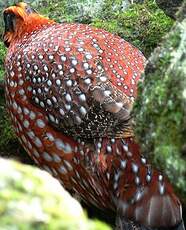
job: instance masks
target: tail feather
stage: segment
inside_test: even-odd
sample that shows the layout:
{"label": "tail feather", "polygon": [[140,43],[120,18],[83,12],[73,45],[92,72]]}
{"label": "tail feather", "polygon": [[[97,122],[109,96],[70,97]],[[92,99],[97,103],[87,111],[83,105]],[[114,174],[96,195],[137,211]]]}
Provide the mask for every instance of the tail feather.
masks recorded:
{"label": "tail feather", "polygon": [[180,223],[173,227],[152,228],[143,226],[141,225],[139,225],[131,221],[127,221],[123,219],[122,219],[118,216],[117,215],[116,222],[116,228],[113,230],[185,230],[185,229],[183,221],[180,222]]}
{"label": "tail feather", "polygon": [[[117,156],[112,159],[111,180],[111,184],[113,192],[113,199],[115,203],[117,211],[121,218],[122,219],[134,221],[134,223],[138,223],[142,226],[146,226],[146,229],[160,228],[161,227],[170,229],[180,223],[182,219],[181,203],[174,193],[172,187],[166,178],[159,172],[151,167],[147,160],[141,154],[138,146],[133,139],[122,139],[116,140],[114,148],[117,150]],[[145,227],[141,228],[138,229],[145,229]]]}

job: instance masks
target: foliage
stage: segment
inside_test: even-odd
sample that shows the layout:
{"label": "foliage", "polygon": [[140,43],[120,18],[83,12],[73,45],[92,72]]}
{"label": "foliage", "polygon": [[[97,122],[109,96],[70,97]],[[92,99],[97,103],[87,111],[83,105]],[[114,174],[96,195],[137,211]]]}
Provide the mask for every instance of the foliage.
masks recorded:
{"label": "foliage", "polygon": [[1,81],[4,77],[4,61],[6,53],[6,48],[5,48],[3,43],[1,41],[0,43],[0,79]]}
{"label": "foliage", "polygon": [[97,220],[88,220],[79,203],[68,194],[56,180],[52,178],[49,174],[45,172],[30,166],[21,165],[20,163],[0,159],[0,222],[1,220],[0,230],[46,230],[75,230],[79,229],[84,230],[112,230],[107,225]]}

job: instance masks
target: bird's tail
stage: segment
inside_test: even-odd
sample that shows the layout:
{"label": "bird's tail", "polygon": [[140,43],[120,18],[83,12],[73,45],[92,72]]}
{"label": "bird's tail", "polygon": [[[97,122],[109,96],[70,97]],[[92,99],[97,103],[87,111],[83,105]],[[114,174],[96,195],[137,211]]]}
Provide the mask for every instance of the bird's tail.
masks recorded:
{"label": "bird's tail", "polygon": [[161,228],[151,228],[140,225],[138,225],[135,223],[131,221],[128,221],[128,222],[123,219],[122,219],[118,216],[116,219],[116,228],[113,230],[185,230],[184,224],[183,221],[182,221],[175,226],[174,227],[170,227],[166,228],[167,227]]}
{"label": "bird's tail", "polygon": [[[118,222],[121,230],[127,229],[140,230],[161,228],[166,229],[178,229],[182,230],[184,229],[183,225],[178,225],[182,220],[182,209],[181,204],[174,192],[172,187],[166,177],[160,172],[156,170],[151,166],[146,158],[140,154],[140,150],[139,147],[132,138],[127,139],[118,139],[113,143],[111,143],[113,153],[110,162],[111,167],[109,171],[111,179],[110,182],[110,190],[113,191],[113,200],[116,206]],[[126,223],[127,219],[140,224],[139,226],[135,226],[132,222]],[[107,148],[109,146],[107,141]],[[140,226],[147,226],[143,227]]]}

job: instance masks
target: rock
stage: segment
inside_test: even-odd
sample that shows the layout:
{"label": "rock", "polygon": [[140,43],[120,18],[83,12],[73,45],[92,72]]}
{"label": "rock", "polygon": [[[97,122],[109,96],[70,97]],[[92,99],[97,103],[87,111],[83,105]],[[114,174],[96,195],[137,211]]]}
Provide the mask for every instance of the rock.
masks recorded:
{"label": "rock", "polygon": [[156,0],[156,2],[161,9],[169,16],[175,19],[176,19],[176,14],[183,1],[184,0]]}
{"label": "rock", "polygon": [[50,230],[79,230],[77,229],[86,230],[112,230],[107,225],[97,220],[88,220],[86,215],[79,203],[66,192],[59,183],[58,181],[53,178],[46,172],[30,166],[23,165],[14,161],[11,161],[0,158],[0,229],[13,230],[11,229],[18,230],[22,229],[33,230],[41,230],[45,229]]}
{"label": "rock", "polygon": [[136,132],[139,142],[142,146],[142,149],[145,154],[152,158],[157,167],[167,174],[167,175],[186,204],[186,179],[185,181],[186,171],[185,145],[186,137],[186,29],[186,20],[184,10],[182,9],[179,15],[179,22],[178,20],[170,33],[168,33],[161,45],[155,49],[148,61],[145,71],[144,82],[139,84],[139,96],[135,105],[134,111],[136,126]]}

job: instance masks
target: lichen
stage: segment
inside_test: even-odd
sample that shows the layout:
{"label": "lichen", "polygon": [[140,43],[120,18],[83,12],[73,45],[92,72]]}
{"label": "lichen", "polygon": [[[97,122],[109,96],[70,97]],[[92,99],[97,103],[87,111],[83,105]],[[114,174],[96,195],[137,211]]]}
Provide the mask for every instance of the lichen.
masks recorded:
{"label": "lichen", "polygon": [[13,230],[11,229],[22,230],[45,230],[43,229],[52,230],[75,230],[79,229],[84,230],[111,230],[111,228],[105,224],[97,220],[89,220],[78,202],[69,195],[56,180],[47,173],[36,168],[29,166],[23,165],[14,161],[4,160],[0,157],[0,220],[1,222],[0,229]]}
{"label": "lichen", "polygon": [[185,178],[186,174],[186,160],[183,152],[186,138],[186,98],[183,96],[186,89],[186,33],[184,28],[186,28],[186,19],[181,22],[177,22],[173,29],[165,38],[161,46],[154,51],[147,65],[145,72],[144,82],[139,84],[139,96],[134,107],[134,111],[136,126],[136,133],[140,142],[144,153],[152,158],[155,165],[165,172],[176,188],[184,200],[186,197],[186,182]]}

